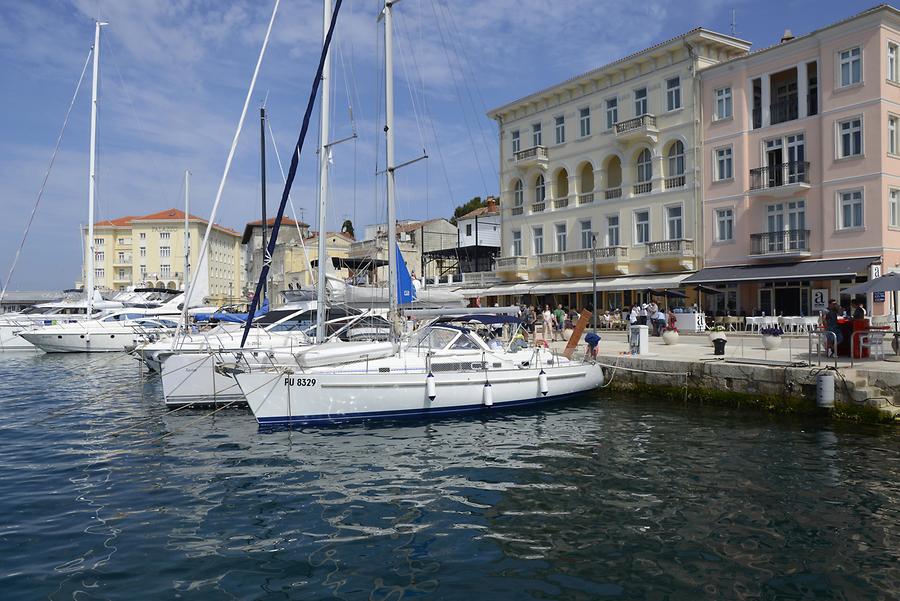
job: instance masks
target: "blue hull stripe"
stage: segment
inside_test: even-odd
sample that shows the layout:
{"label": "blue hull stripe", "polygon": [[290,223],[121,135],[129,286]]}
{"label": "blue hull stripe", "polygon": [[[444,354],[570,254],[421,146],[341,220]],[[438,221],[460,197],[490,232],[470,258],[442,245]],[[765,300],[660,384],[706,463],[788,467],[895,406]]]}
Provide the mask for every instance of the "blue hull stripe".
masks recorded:
{"label": "blue hull stripe", "polygon": [[499,409],[525,406],[558,401],[590,393],[590,389],[579,392],[500,403],[487,407],[482,404],[392,411],[381,411],[360,413],[338,414],[331,415],[327,414],[296,416],[281,416],[256,418],[260,426],[291,425],[319,425],[357,422],[374,419],[409,418],[416,418],[478,412],[489,412]]}

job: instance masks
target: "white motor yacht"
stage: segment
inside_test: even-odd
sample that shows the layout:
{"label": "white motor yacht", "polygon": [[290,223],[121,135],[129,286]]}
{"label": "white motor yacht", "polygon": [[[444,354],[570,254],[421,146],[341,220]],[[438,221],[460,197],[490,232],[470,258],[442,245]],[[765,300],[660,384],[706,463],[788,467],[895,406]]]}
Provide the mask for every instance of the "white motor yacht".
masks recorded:
{"label": "white motor yacht", "polygon": [[88,303],[83,294],[79,291],[67,291],[67,295],[57,301],[38,304],[19,312],[0,315],[0,351],[37,350],[35,346],[20,335],[23,331],[62,324],[79,322],[89,319],[96,319],[123,308],[122,302],[104,300],[99,292],[95,292],[93,303],[91,303],[91,315],[88,317]]}

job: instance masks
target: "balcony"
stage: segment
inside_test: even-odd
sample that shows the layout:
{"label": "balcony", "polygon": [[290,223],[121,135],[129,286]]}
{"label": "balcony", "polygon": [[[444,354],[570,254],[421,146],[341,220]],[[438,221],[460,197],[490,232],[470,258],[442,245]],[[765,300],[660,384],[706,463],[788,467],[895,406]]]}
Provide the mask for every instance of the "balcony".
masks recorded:
{"label": "balcony", "polygon": [[553,200],[553,209],[563,209],[568,207],[569,201],[568,197],[564,197],[562,198],[558,198]]}
{"label": "balcony", "polygon": [[586,193],[578,195],[578,204],[579,206],[587,204],[590,204],[594,202],[594,193]]}
{"label": "balcony", "polygon": [[500,281],[495,271],[482,271],[480,272],[467,272],[461,274],[462,282],[464,285],[477,286],[490,286]]}
{"label": "balcony", "polygon": [[658,133],[656,116],[650,114],[647,114],[624,121],[618,122],[615,125],[616,140],[631,141],[649,139],[655,142]]}
{"label": "balcony", "polygon": [[750,170],[750,190],[751,194],[763,196],[774,196],[779,197],[791,195],[799,191],[809,189],[810,185],[809,175],[810,171],[810,164],[807,160],[800,162],[789,162],[778,165],[758,168]]}
{"label": "balcony", "polygon": [[547,148],[544,146],[536,146],[514,153],[514,161],[517,166],[526,167],[537,165],[546,166],[549,160]]}
{"label": "balcony", "polygon": [[692,256],[694,249],[692,239],[674,239],[654,242],[646,243],[646,253],[649,258],[679,258]]}
{"label": "balcony", "polygon": [[497,271],[526,271],[528,268],[528,257],[501,257],[497,259]]}
{"label": "balcony", "polygon": [[542,269],[550,270],[561,269],[564,276],[588,275],[594,267],[599,268],[612,265],[618,273],[627,273],[628,261],[628,251],[626,247],[618,246],[593,249],[594,256],[592,260],[592,249],[584,249],[542,254],[537,257],[537,266]]}
{"label": "balcony", "polygon": [[510,211],[510,214],[513,216],[523,215],[524,213],[524,206],[518,205],[520,206],[513,206]]}
{"label": "balcony", "polygon": [[809,240],[811,230],[803,230],[795,229],[789,230],[751,234],[751,244],[750,255],[756,257],[764,257],[769,258],[810,255]]}
{"label": "balcony", "polygon": [[117,255],[113,262],[113,266],[131,266],[132,262],[132,255],[128,254],[121,257]]}
{"label": "balcony", "polygon": [[532,213],[537,213],[544,212],[546,207],[546,203],[543,201],[539,202],[537,202],[532,204],[531,209]]}
{"label": "balcony", "polygon": [[792,95],[770,104],[770,123],[773,125],[798,119],[798,99],[796,95]]}
{"label": "balcony", "polygon": [[680,188],[684,187],[686,182],[686,175],[679,175],[677,176],[669,177],[665,179],[665,190]]}
{"label": "balcony", "polygon": [[633,194],[636,195],[647,194],[652,192],[652,182],[642,182],[634,185],[633,188]]}
{"label": "balcony", "polygon": [[604,195],[606,200],[616,199],[622,197],[622,187],[617,187],[615,188],[609,188],[605,190]]}

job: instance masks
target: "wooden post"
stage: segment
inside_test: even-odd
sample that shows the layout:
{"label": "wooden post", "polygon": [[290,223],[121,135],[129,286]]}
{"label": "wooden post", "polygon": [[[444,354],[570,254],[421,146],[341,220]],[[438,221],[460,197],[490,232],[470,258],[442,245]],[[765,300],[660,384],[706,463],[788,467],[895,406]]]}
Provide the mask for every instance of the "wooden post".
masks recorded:
{"label": "wooden post", "polygon": [[583,309],[579,318],[563,352],[563,355],[570,360],[592,316],[591,312]]}

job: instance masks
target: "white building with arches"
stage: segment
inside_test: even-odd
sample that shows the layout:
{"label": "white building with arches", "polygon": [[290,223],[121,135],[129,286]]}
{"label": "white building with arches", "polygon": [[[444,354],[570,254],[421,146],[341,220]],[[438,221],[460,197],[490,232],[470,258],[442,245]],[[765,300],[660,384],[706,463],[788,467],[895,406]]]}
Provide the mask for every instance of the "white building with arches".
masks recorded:
{"label": "white building with arches", "polygon": [[499,124],[501,206],[502,210],[501,255],[495,270],[504,283],[483,291],[484,296],[503,296],[510,303],[530,295],[532,302],[560,302],[581,308],[591,304],[593,274],[599,278],[600,308],[617,308],[633,302],[632,290],[673,287],[702,263],[703,233],[700,223],[700,103],[696,101],[699,69],[745,54],[751,43],[726,35],[699,28],[492,110],[488,115]]}

